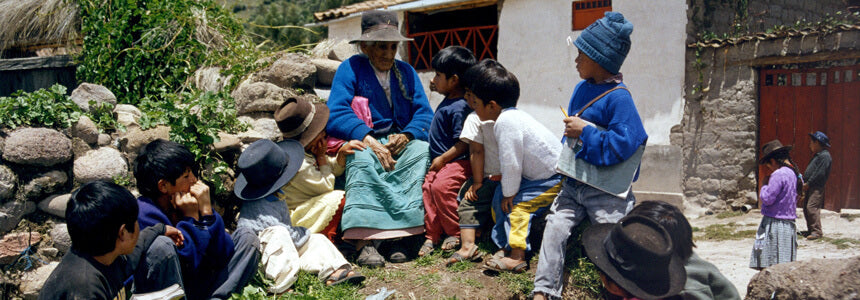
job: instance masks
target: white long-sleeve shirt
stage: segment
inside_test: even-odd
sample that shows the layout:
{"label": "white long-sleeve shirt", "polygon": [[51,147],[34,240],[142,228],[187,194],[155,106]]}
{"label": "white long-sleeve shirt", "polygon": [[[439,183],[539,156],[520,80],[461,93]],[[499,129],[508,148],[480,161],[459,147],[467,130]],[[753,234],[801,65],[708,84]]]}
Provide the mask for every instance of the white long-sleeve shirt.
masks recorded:
{"label": "white long-sleeve shirt", "polygon": [[501,181],[503,196],[508,197],[516,195],[520,187],[521,179],[536,180],[547,179],[556,174],[555,167],[562,148],[559,138],[552,134],[549,130],[530,115],[517,109],[506,109],[498,117],[494,126],[494,131],[498,146],[502,177]]}

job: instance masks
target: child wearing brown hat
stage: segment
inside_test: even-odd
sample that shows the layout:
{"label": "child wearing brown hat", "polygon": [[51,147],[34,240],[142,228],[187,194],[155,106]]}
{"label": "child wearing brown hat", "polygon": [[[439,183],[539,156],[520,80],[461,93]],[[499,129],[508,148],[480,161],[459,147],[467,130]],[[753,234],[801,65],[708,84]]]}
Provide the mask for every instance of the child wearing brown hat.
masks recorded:
{"label": "child wearing brown hat", "polygon": [[789,154],[792,146],[783,146],[779,140],[773,140],[763,146],[760,162],[773,172],[765,178],[759,196],[761,203],[761,211],[763,218],[756,233],[756,237],[750,260],[750,268],[759,270],[776,264],[794,261],[796,259],[797,241],[795,220],[796,216],[796,205],[797,197],[801,191],[803,183],[801,176]]}
{"label": "child wearing brown hat", "polygon": [[275,119],[284,138],[297,140],[304,148],[301,164],[294,178],[280,188],[276,196],[288,205],[293,225],[308,228],[311,232],[324,234],[332,241],[336,234],[343,206],[344,191],[334,189],[335,177],[344,173],[346,156],[352,154],[355,149],[364,149],[363,143],[356,140],[343,143],[334,157],[326,155],[327,144],[325,128],[329,115],[328,107],[322,103],[312,103],[304,99],[289,98],[274,112]]}

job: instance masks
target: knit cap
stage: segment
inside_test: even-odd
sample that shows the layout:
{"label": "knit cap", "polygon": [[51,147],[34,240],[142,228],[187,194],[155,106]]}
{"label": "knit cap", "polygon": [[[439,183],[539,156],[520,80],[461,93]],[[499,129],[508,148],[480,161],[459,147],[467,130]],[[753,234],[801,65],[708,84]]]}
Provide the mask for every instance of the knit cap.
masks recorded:
{"label": "knit cap", "polygon": [[630,36],[633,30],[633,24],[626,20],[622,14],[617,12],[606,12],[604,17],[596,21],[587,27],[579,36],[574,43],[577,48],[582,51],[590,58],[610,73],[615,74],[619,73],[620,68],[629,51],[631,43]]}

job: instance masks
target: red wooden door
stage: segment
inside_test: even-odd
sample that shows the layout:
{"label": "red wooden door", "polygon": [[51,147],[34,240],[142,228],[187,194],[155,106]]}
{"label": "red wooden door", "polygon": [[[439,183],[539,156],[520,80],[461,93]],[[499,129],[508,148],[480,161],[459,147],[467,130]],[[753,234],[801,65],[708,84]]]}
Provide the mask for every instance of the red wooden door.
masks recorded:
{"label": "red wooden door", "polygon": [[[825,132],[830,137],[832,146],[830,150],[833,160],[830,177],[826,186],[825,207],[830,210],[837,210],[841,208],[860,208],[860,153],[860,92],[860,65],[846,67],[836,67],[821,69],[763,70],[761,73],[759,111],[759,152],[761,146],[771,140],[778,139],[784,144],[794,145],[791,155],[801,171],[805,170],[813,155],[809,147],[809,133],[818,130]],[[759,168],[759,179],[768,173],[763,168]]]}

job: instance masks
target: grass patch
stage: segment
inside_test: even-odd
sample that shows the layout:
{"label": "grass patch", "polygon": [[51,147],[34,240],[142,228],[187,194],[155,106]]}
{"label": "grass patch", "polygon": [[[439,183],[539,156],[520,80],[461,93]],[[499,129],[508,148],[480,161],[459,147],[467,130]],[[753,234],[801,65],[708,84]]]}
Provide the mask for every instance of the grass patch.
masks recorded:
{"label": "grass patch", "polygon": [[849,222],[853,221],[858,218],[860,218],[860,215],[852,214],[844,214],[840,216],[840,217],[849,221]]}
{"label": "grass patch", "polygon": [[526,272],[521,273],[517,274],[509,272],[503,272],[498,275],[499,280],[507,289],[509,291],[516,294],[527,295],[534,289],[533,279],[530,273]]}
{"label": "grass patch", "polygon": [[583,291],[586,292],[595,299],[599,299],[601,294],[602,286],[598,270],[594,264],[589,261],[585,256],[578,259],[578,263],[570,270],[571,284]]}
{"label": "grass patch", "polygon": [[457,273],[465,271],[473,267],[473,263],[468,261],[460,261],[462,262],[457,262],[447,267],[447,270]]}
{"label": "grass patch", "polygon": [[425,288],[428,294],[435,295],[439,292],[438,288],[438,284],[441,279],[441,277],[439,274],[432,273],[428,274],[423,274],[418,276],[416,280],[417,283]]}
{"label": "grass patch", "polygon": [[698,240],[713,240],[717,241],[746,239],[747,238],[754,237],[756,230],[737,230],[738,225],[733,222],[726,224],[712,224],[703,229],[694,228],[694,232],[701,233],[697,234]]}
{"label": "grass patch", "polygon": [[455,276],[452,281],[464,284],[471,287],[479,289],[484,288],[484,285],[478,281],[474,279]]}
{"label": "grass patch", "polygon": [[426,267],[431,266],[437,264],[442,257],[442,251],[437,249],[422,257],[418,257],[414,262],[415,266],[422,267]]}
{"label": "grass patch", "polygon": [[364,299],[363,295],[359,293],[360,286],[355,286],[343,284],[327,287],[325,283],[319,280],[316,274],[304,271],[299,271],[297,280],[291,288],[292,292],[279,295],[272,295],[267,292],[267,287],[275,283],[272,280],[266,279],[261,268],[255,275],[248,286],[246,286],[241,294],[233,294],[230,299],[253,299],[251,300],[275,299]]}
{"label": "grass patch", "polygon": [[401,270],[394,270],[383,268],[370,268],[362,267],[358,270],[368,278],[376,278],[384,282],[388,282],[399,281],[405,280],[406,276],[406,272]]}
{"label": "grass patch", "polygon": [[860,240],[853,239],[849,238],[837,238],[823,237],[818,240],[825,242],[835,245],[839,249],[846,249],[860,246]]}
{"label": "grass patch", "polygon": [[734,217],[744,215],[745,213],[739,210],[740,211],[725,211],[720,213],[715,216],[718,219],[722,219]]}

